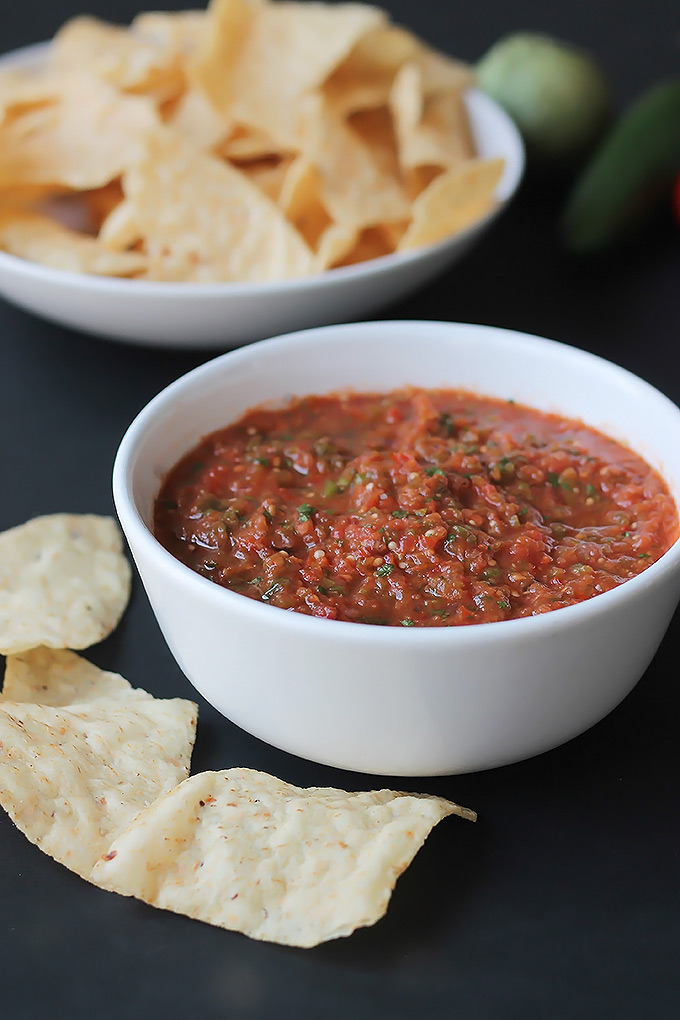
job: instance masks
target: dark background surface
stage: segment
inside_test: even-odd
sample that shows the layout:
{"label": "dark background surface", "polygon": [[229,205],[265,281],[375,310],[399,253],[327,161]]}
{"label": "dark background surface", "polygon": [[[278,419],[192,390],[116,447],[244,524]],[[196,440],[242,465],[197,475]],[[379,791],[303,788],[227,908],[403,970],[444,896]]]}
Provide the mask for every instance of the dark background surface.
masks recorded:
{"label": "dark background surface", "polygon": [[[477,809],[481,818],[475,826],[452,820],[439,826],[398,885],[385,920],[350,937],[306,952],[256,942],[96,890],[41,854],[0,814],[0,1016],[7,1020],[55,1017],[112,1019],[121,1017],[356,1018],[407,1020],[417,1016],[485,1020],[602,1018],[668,1020],[680,1014],[680,823],[678,819],[680,621],[676,618],[654,662],[636,690],[606,720],[567,746],[525,763],[477,775],[393,783],[448,796]],[[594,351],[630,368],[680,402],[677,347],[680,330],[680,232],[668,215],[639,239],[594,262],[577,262],[560,250],[554,228],[565,185],[554,179],[533,179],[488,237],[452,273],[386,315],[493,323],[539,333]],[[52,326],[0,302],[0,529],[39,514],[59,511],[113,513],[109,476],[116,446],[133,416],[155,392],[209,355],[149,351],[89,338]],[[473,62],[504,32],[524,28],[548,32],[594,50],[605,64],[619,105],[680,66],[680,24],[677,5],[665,2],[561,4],[540,0],[452,3],[447,0],[394,0],[386,4],[395,17],[444,49]],[[299,785],[339,785],[355,790],[391,783],[305,763],[254,740],[201,703],[194,770],[241,765],[264,769]],[[116,633],[87,656],[158,695],[196,697],[165,647],[138,581],[130,608]],[[2,50],[45,39],[68,17],[83,10],[69,0],[1,2]],[[88,11],[124,22],[137,11],[135,2],[89,0]]]}

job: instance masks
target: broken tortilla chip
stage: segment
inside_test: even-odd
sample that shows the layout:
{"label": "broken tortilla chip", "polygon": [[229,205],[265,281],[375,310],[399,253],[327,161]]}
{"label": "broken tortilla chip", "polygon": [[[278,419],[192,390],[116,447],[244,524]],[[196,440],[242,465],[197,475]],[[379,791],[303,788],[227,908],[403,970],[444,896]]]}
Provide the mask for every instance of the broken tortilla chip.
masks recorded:
{"label": "broken tortilla chip", "polygon": [[259,939],[308,948],[330,939],[346,936],[357,928],[375,923],[386,911],[397,877],[406,869],[434,826],[451,813],[473,820],[475,813],[440,798],[387,791],[352,793],[330,788],[301,789],[261,772],[238,768],[195,775],[158,800],[117,836],[91,872],[94,883],[157,906]]}
{"label": "broken tortilla chip", "polygon": [[84,648],[105,638],[118,623],[129,598],[131,572],[129,564],[122,552],[122,538],[116,523],[110,518],[91,515],[56,514],[37,518],[0,534],[0,653],[6,655],[19,653],[42,645],[54,648]]}

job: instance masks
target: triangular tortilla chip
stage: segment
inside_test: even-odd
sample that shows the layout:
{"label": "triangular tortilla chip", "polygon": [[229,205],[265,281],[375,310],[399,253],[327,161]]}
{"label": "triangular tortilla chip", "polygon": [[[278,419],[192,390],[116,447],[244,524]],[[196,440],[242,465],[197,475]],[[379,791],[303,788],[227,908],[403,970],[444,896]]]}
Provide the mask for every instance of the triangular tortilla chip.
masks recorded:
{"label": "triangular tortilla chip", "polygon": [[123,277],[135,276],[147,268],[147,260],[142,254],[135,252],[113,252],[105,248],[98,239],[70,229],[53,219],[21,208],[0,209],[0,249],[16,256],[36,263],[71,272]]}
{"label": "triangular tortilla chip", "polygon": [[108,81],[120,90],[153,95],[157,101],[175,95],[183,89],[184,78],[178,63],[178,53],[124,27],[108,23],[89,16],[79,16],[65,23],[57,33],[50,49],[50,67],[56,71],[69,71],[75,67]]}
{"label": "triangular tortilla chip", "polygon": [[167,262],[183,269],[185,279],[204,282],[237,280],[258,281],[308,275],[313,269],[313,255],[303,239],[273,202],[244,173],[212,156],[198,151],[172,129],[160,129],[148,138],[139,159],[123,176],[124,200],[104,223],[99,237],[111,248],[127,247],[136,241],[142,241],[151,266]]}
{"label": "triangular tortilla chip", "polygon": [[204,50],[198,54],[190,70],[192,81],[203,89],[216,107],[236,121],[266,131],[284,148],[295,140],[296,105],[301,96],[319,87],[363,35],[386,22],[386,15],[376,8],[362,4],[286,3],[256,3],[251,0],[213,0],[208,11],[211,27]]}
{"label": "triangular tortilla chip", "polygon": [[140,688],[133,688],[128,681],[118,674],[102,670],[77,654],[63,649],[37,648],[7,658],[0,702],[29,703],[55,707],[65,707],[99,701],[152,699],[152,695]]}
{"label": "triangular tortilla chip", "polygon": [[101,640],[115,628],[129,599],[131,572],[129,564],[122,552],[122,538],[116,523],[110,518],[87,515],[56,514],[37,518],[0,534],[0,654],[14,654],[43,645],[55,648],[84,648]]}
{"label": "triangular tortilla chip", "polygon": [[[96,667],[84,667],[73,678],[73,696],[86,695],[87,701],[59,706],[0,700],[0,804],[27,838],[56,860],[87,879],[97,859],[106,853],[112,838],[142,810],[188,775],[196,722],[196,705],[180,699],[160,700],[128,687],[127,692],[104,673],[100,687],[114,694],[113,698],[96,698]],[[58,676],[56,692],[49,689],[54,664],[44,652],[33,657],[33,676],[25,675],[31,667],[24,664],[21,678],[10,658],[10,690],[27,694],[46,684],[45,701],[68,698],[66,678]]]}
{"label": "triangular tortilla chip", "polygon": [[122,94],[106,81],[84,72],[72,71],[63,75],[58,94],[49,104],[30,108],[0,124],[0,187],[31,184],[61,185],[76,189],[99,188],[121,174],[132,157],[138,144],[159,121],[152,99],[146,97]]}
{"label": "triangular tortilla chip", "polygon": [[413,203],[412,221],[398,245],[398,250],[406,250],[437,242],[462,231],[478,221],[493,209],[495,202],[494,193],[503,171],[504,163],[502,159],[477,160],[467,161],[434,179],[418,196]]}
{"label": "triangular tortilla chip", "polygon": [[399,159],[403,168],[410,169],[422,166],[431,166],[447,169],[474,157],[475,147],[462,92],[441,92],[429,97],[425,94],[423,70],[415,63],[404,65],[396,75],[390,95],[390,102],[399,149]]}
{"label": "triangular tortilla chip", "polygon": [[206,772],[193,777],[152,805],[118,836],[92,871],[92,881],[106,888],[262,940],[304,947],[349,934],[358,927],[373,924],[385,913],[395,882],[414,857],[434,825],[451,813],[474,819],[474,813],[440,798],[387,791],[352,793],[330,788],[299,789],[269,775],[247,769],[236,768],[221,772]]}

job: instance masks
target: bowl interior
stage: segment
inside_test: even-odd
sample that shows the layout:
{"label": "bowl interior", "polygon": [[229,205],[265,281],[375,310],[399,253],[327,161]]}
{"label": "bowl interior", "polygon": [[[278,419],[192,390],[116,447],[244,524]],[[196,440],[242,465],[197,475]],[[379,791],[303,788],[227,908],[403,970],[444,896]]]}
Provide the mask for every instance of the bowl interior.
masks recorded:
{"label": "bowl interior", "polygon": [[150,528],[153,502],[165,473],[203,436],[235,420],[253,406],[264,403],[279,405],[299,395],[326,393],[347,388],[362,391],[385,391],[403,386],[460,388],[579,419],[633,448],[663,475],[680,506],[680,410],[657,390],[621,368],[592,355],[558,343],[502,329],[462,324],[408,321],[363,323],[315,329],[274,339],[217,358],[174,383],[147,406],[128,432],[119,456],[119,470],[126,470],[125,484],[141,519]]}

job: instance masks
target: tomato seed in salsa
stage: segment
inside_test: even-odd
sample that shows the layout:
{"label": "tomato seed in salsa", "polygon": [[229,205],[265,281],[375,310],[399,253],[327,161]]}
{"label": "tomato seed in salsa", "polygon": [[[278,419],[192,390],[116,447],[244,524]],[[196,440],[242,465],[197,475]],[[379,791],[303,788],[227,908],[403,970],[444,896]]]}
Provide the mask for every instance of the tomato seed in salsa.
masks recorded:
{"label": "tomato seed in salsa", "polygon": [[173,555],[203,576],[231,590],[276,607],[323,618],[392,626],[452,626],[522,618],[569,606],[616,587],[645,570],[673,544],[679,534],[677,508],[662,478],[638,454],[581,423],[513,403],[460,392],[411,389],[384,394],[345,394],[306,397],[278,410],[253,409],[237,422],[204,438],[166,477],[155,505],[155,535]]}

